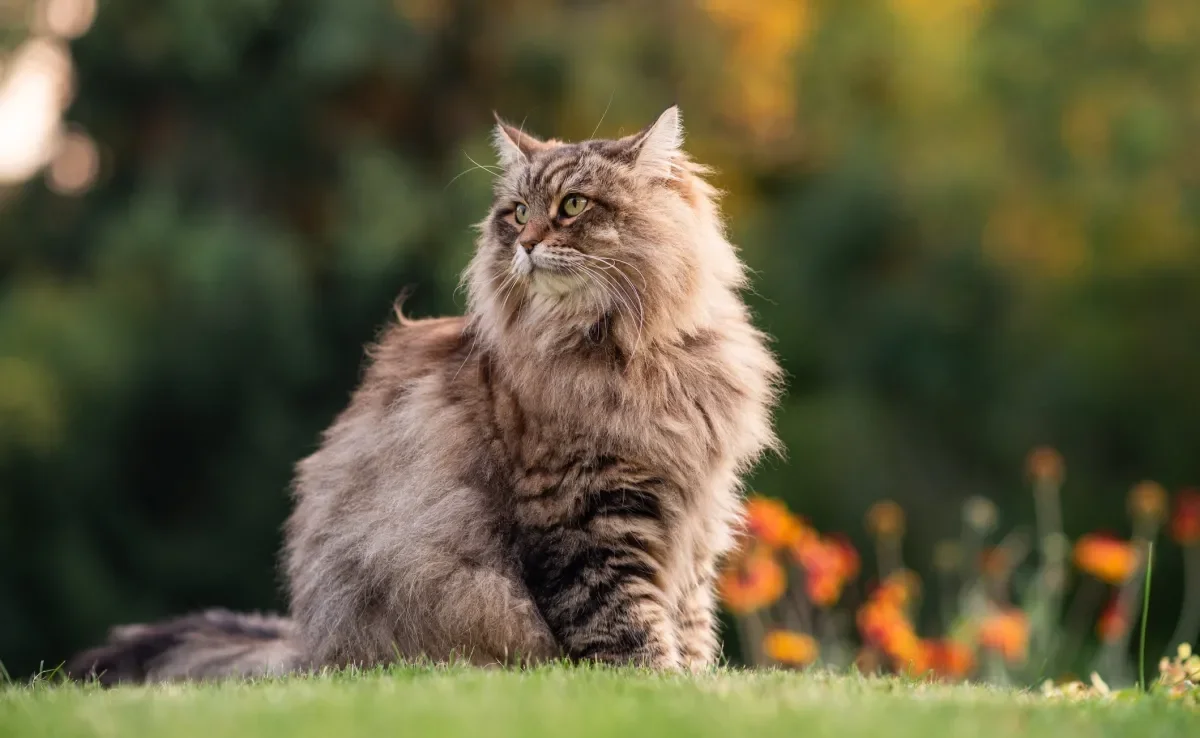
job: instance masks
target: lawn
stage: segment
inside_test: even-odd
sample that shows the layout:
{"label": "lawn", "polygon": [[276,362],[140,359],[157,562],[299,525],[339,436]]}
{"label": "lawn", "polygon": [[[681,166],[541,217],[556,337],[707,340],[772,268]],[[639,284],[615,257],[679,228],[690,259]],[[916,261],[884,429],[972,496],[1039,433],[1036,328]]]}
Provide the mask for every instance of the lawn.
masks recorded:
{"label": "lawn", "polygon": [[693,679],[591,669],[549,668],[522,673],[460,669],[395,669],[374,673],[286,679],[277,681],[110,689],[45,684],[0,688],[0,736],[26,738],[83,736],[232,738],[258,736],[341,738],[352,736],[564,736],[804,736],[889,736],[1052,736],[1056,738],[1112,736],[1200,736],[1200,711],[1158,697],[1064,702],[1029,694],[983,687],[922,685],[891,680],[775,672],[725,672]]}

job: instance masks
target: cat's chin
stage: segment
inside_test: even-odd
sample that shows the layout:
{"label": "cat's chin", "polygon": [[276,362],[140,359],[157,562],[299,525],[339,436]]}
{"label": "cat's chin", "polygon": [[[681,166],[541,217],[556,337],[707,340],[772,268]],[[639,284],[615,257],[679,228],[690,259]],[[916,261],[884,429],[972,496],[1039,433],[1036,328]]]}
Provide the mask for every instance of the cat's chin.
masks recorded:
{"label": "cat's chin", "polygon": [[525,276],[530,292],[548,297],[562,297],[579,292],[584,285],[584,281],[580,275],[560,272],[539,268],[535,268]]}

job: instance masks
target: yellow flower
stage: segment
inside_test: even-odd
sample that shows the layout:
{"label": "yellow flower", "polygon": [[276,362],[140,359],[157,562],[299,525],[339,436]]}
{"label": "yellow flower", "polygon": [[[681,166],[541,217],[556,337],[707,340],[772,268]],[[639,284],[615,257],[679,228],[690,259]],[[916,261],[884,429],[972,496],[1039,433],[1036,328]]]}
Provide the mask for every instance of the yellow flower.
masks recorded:
{"label": "yellow flower", "polygon": [[1139,553],[1131,543],[1101,534],[1089,534],[1081,537],[1075,546],[1074,559],[1076,566],[1100,580],[1113,584],[1120,584],[1128,580],[1138,565]]}
{"label": "yellow flower", "polygon": [[1188,643],[1179,645],[1175,659],[1162,658],[1159,664],[1160,675],[1157,684],[1168,688],[1168,695],[1172,697],[1180,697],[1197,694],[1196,684],[1200,683],[1200,657],[1192,653],[1192,648]]}
{"label": "yellow flower", "polygon": [[776,630],[768,633],[763,642],[764,652],[772,659],[777,662],[793,666],[805,666],[811,664],[819,654],[819,646],[811,636],[799,632],[784,630]]}

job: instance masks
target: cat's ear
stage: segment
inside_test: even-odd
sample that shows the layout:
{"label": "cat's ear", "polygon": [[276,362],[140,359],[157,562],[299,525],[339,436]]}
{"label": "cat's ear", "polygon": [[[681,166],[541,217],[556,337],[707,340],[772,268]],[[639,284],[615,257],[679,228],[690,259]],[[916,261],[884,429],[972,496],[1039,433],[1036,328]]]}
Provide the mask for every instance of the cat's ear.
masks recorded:
{"label": "cat's ear", "polygon": [[548,147],[548,144],[517,128],[507,123],[494,113],[496,123],[493,135],[493,144],[498,156],[502,168],[508,169],[517,162],[528,158],[533,154]]}
{"label": "cat's ear", "polygon": [[678,106],[672,106],[662,113],[654,124],[627,139],[628,151],[637,170],[650,176],[670,178],[674,176],[674,160],[681,150],[683,139],[682,121]]}

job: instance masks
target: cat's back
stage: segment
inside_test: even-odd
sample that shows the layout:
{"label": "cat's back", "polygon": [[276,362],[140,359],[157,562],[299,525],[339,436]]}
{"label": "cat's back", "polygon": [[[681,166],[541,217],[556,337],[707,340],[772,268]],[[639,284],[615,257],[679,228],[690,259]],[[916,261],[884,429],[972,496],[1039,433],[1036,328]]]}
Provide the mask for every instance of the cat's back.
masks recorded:
{"label": "cat's back", "polygon": [[[470,353],[466,318],[458,317],[412,320],[402,318],[386,330],[379,341],[368,350],[369,362],[360,385],[346,408],[326,431],[319,449],[298,464],[295,491],[301,504],[311,497],[335,497],[334,506],[379,491],[380,487],[393,487],[378,476],[384,474],[393,477],[410,465],[429,466],[430,459],[445,456],[441,451],[464,442],[456,431],[462,424],[447,416],[446,380]],[[399,480],[412,475],[400,473]]]}
{"label": "cat's back", "polygon": [[386,330],[381,339],[369,352],[371,362],[361,387],[347,412],[353,411],[356,406],[372,406],[386,408],[403,399],[412,388],[413,383],[428,377],[441,377],[446,367],[456,359],[461,363],[469,350],[468,320],[461,316],[413,320],[401,317]]}

